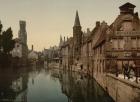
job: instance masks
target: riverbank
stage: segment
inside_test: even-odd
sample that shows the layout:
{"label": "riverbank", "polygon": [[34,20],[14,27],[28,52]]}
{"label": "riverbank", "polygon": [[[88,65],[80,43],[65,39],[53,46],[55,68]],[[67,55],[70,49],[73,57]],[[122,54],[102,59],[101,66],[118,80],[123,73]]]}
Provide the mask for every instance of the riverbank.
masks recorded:
{"label": "riverbank", "polygon": [[134,83],[136,82],[131,82],[131,81],[120,78],[115,76],[115,75],[107,73],[108,74],[102,74],[94,76],[95,79],[106,91],[115,101],[116,102],[140,102],[140,84]]}
{"label": "riverbank", "polygon": [[[94,73],[93,76],[90,75],[90,77],[92,77],[96,80],[99,85],[110,95],[108,96],[111,96],[115,102],[140,102],[140,84],[136,83],[135,81],[131,81],[124,79],[120,77],[116,77],[115,75],[108,73]],[[86,73],[88,72],[80,70],[77,66],[77,69],[76,67],[72,67],[70,70],[74,72],[80,72],[78,73],[89,75],[89,74]],[[62,66],[61,69],[63,69]]]}

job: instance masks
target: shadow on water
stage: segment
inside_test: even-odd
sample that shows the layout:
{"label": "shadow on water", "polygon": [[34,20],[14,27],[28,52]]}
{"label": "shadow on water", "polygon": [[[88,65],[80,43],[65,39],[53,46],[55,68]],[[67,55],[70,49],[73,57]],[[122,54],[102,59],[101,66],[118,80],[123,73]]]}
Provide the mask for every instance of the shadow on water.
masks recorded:
{"label": "shadow on water", "polygon": [[62,88],[62,92],[68,97],[68,102],[94,102],[92,101],[97,102],[114,102],[108,95],[97,83],[94,79],[81,74],[76,72],[65,72],[61,71],[60,78],[59,77]]}
{"label": "shadow on water", "polygon": [[38,66],[30,66],[32,67],[18,68],[12,68],[0,69],[0,102],[94,102],[113,102],[113,101],[102,89],[96,82],[94,79],[90,78],[75,72],[65,72],[61,70],[55,69],[48,69]]}
{"label": "shadow on water", "polygon": [[0,102],[14,102],[14,101],[19,94],[27,90],[27,87],[28,77],[27,73],[23,73],[25,74],[21,73],[26,71],[25,70],[24,68],[19,70],[20,69],[12,68],[1,68],[0,71]]}

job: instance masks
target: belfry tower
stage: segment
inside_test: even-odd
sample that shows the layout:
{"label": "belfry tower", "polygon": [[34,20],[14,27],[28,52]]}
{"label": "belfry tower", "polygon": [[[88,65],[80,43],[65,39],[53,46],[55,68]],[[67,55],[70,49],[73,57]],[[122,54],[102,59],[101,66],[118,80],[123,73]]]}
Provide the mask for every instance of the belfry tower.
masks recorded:
{"label": "belfry tower", "polygon": [[[19,21],[20,30],[19,30],[18,34],[18,38],[19,38],[22,45],[22,56],[23,60],[25,60],[27,59],[28,53],[27,39],[26,25],[26,21]],[[25,62],[26,61],[24,61],[24,62]]]}
{"label": "belfry tower", "polygon": [[76,15],[74,24],[73,29],[73,41],[74,53],[74,57],[75,59],[79,59],[81,52],[82,36],[82,33],[81,28],[83,27],[81,27],[79,18],[78,11],[76,11]]}
{"label": "belfry tower", "polygon": [[26,26],[26,22],[24,21],[19,21],[20,30],[19,31],[18,36],[21,41],[23,44],[27,45],[27,37]]}

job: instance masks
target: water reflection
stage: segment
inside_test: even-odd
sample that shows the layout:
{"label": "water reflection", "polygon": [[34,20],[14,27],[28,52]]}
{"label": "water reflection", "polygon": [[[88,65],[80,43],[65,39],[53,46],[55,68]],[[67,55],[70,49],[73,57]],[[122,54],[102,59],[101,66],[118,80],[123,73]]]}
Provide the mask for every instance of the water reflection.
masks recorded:
{"label": "water reflection", "polygon": [[21,99],[20,97],[21,101],[22,101],[26,102],[27,98],[27,96],[26,92],[28,85],[27,87],[28,79],[28,74],[26,73],[22,74],[24,73],[21,73],[21,71],[10,68],[6,69],[0,69],[0,102],[13,102],[17,97],[20,93],[24,93],[21,95]]}
{"label": "water reflection", "polygon": [[0,69],[0,102],[94,102],[113,102],[111,98],[106,94],[94,80],[78,73],[70,72],[66,72],[55,69],[53,70],[48,70],[41,67],[37,67],[33,66],[35,67],[25,68],[14,69],[12,68],[4,69]]}
{"label": "water reflection", "polygon": [[90,78],[88,78],[88,77],[76,72],[75,73],[73,72],[61,72],[60,80],[62,88],[62,92],[68,97],[68,102],[94,102],[92,101],[97,102],[113,102],[113,101],[102,89],[96,82],[94,79]]}

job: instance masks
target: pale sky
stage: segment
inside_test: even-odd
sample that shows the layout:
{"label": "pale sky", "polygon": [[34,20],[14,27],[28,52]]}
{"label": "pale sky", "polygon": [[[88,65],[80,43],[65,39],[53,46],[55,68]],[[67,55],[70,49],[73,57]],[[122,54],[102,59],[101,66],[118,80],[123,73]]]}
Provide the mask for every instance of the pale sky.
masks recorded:
{"label": "pale sky", "polygon": [[40,50],[40,51],[44,49],[54,45],[58,45],[60,36],[60,34],[63,36],[68,36],[68,37],[72,36],[72,28],[74,24],[74,22],[76,10],[78,10],[81,24],[82,28],[83,31],[87,29],[88,28],[93,29],[96,21],[105,21],[109,24],[111,24],[115,19],[119,13],[119,11],[118,7],[127,2],[133,3],[136,7],[135,11],[138,11],[140,14],[140,0],[0,0],[0,19],[4,27],[4,29],[10,27],[12,27],[12,29],[14,33],[14,37],[15,39],[18,35],[19,25],[19,20],[25,20],[27,24],[26,25],[27,34],[28,38],[28,45],[29,49],[33,43],[35,50]]}

